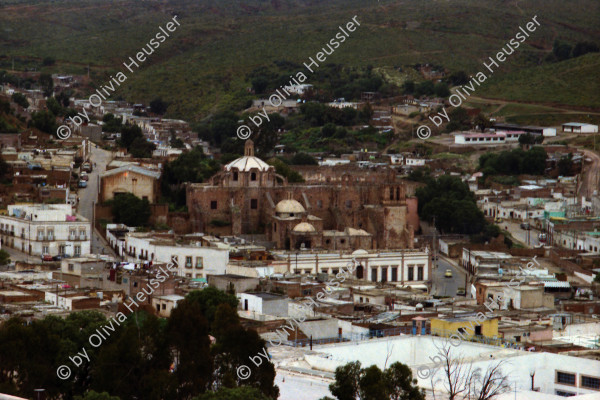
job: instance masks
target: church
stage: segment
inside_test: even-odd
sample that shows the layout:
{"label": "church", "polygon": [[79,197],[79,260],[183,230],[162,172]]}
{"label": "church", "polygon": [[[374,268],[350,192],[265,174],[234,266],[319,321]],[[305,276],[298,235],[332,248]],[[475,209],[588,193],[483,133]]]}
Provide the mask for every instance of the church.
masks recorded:
{"label": "church", "polygon": [[405,183],[397,177],[397,172],[389,168],[378,172],[353,173],[343,168],[324,177],[320,167],[315,167],[315,172],[302,183],[289,184],[283,176],[276,174],[275,168],[254,155],[254,144],[250,139],[245,142],[244,156],[229,163],[205,183],[192,183],[187,185],[186,200],[193,230],[207,234],[226,235],[262,234],[279,249],[318,249],[333,250],[374,249],[402,249],[413,248],[415,225],[419,223],[416,211],[416,198],[407,199]]}

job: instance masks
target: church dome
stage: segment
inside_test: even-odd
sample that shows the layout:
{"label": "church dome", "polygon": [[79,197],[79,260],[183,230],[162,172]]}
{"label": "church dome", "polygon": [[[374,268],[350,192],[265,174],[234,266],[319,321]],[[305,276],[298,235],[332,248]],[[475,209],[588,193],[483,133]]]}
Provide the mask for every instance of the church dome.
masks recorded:
{"label": "church dome", "polygon": [[253,169],[257,169],[262,172],[268,171],[271,166],[257,157],[253,156],[244,156],[233,161],[225,165],[225,170],[228,171],[236,170],[240,172],[248,172]]}
{"label": "church dome", "polygon": [[362,249],[357,249],[351,254],[354,256],[364,255],[368,255],[369,254],[366,250]]}
{"label": "church dome", "polygon": [[244,156],[233,161],[225,165],[224,168],[227,172],[228,171],[236,170],[240,172],[249,172],[253,169],[257,169],[262,172],[268,171],[273,166],[271,166],[259,158],[254,155],[254,145],[252,140],[248,139],[245,144]]}
{"label": "church dome", "polygon": [[297,214],[304,213],[305,210],[301,203],[295,200],[291,199],[286,199],[288,200],[283,200],[277,203],[275,211],[278,213]]}
{"label": "church dome", "polygon": [[293,228],[293,232],[302,233],[311,233],[316,232],[316,230],[312,224],[305,222],[303,222],[298,224]]}

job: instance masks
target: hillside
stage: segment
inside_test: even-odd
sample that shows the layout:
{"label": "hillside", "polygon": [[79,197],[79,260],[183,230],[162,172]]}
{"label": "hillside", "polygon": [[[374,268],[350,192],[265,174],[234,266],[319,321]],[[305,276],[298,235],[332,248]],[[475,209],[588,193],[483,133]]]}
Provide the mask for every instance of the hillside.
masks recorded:
{"label": "hillside", "polygon": [[[337,32],[338,26],[356,15],[362,26],[326,61],[352,66],[391,67],[419,63],[433,63],[454,71],[461,69],[473,74],[481,70],[481,61],[495,54],[517,31],[519,26],[537,15],[541,26],[502,67],[507,74],[522,67],[538,65],[546,56],[556,38],[572,42],[586,40],[600,42],[600,28],[597,24],[600,6],[596,0],[575,0],[567,3],[557,0],[536,0],[525,2],[494,0],[485,0],[475,3],[469,0],[444,1],[384,0],[373,2],[358,0],[244,0],[156,0],[152,1],[116,0],[57,0],[52,2],[4,0],[0,3],[0,69],[9,69],[14,57],[16,69],[39,68],[44,57],[54,57],[58,62],[52,67],[45,67],[47,72],[85,73],[89,64],[92,78],[99,84],[106,83],[111,75],[123,69],[122,62],[135,55],[174,14],[179,17],[182,26],[118,89],[114,97],[147,102],[158,95],[170,103],[169,115],[197,120],[218,109],[242,107],[248,99],[246,74],[262,65],[268,65],[277,60],[288,60],[301,63],[314,56]],[[545,81],[542,74],[537,79],[536,90],[527,93],[533,100],[578,105],[588,102],[554,90],[559,83]],[[500,71],[484,93],[489,96],[518,95],[518,88],[510,89],[510,75],[502,82]],[[571,88],[587,87],[585,74],[572,71]]]}

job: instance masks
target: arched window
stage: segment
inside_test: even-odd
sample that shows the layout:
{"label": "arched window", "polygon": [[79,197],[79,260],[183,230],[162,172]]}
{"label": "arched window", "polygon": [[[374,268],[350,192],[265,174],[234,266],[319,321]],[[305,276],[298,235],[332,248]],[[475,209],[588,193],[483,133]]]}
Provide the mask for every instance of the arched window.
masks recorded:
{"label": "arched window", "polygon": [[253,172],[251,174],[251,181],[256,181],[256,174],[257,173]]}

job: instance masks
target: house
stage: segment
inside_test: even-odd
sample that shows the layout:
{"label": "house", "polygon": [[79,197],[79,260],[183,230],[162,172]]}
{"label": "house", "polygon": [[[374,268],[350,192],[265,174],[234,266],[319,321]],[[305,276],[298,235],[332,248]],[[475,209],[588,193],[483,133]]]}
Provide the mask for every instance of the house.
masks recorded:
{"label": "house", "polygon": [[243,293],[239,295],[241,307],[245,311],[252,311],[261,314],[265,314],[273,316],[286,317],[288,316],[288,308],[289,298],[285,296],[271,293],[260,292],[258,293]]}
{"label": "house", "polygon": [[247,291],[254,290],[259,286],[259,278],[248,277],[232,274],[224,274],[222,275],[209,275],[207,279],[209,285],[223,291],[227,291],[232,290],[236,293],[242,293]]}
{"label": "house", "polygon": [[198,240],[176,237],[170,234],[159,235],[154,232],[130,232],[125,234],[119,244],[124,247],[117,249],[117,254],[124,256],[127,261],[133,262],[172,263],[177,264],[177,276],[198,279],[206,279],[207,275],[224,275],[229,258],[229,252],[225,249],[203,246]]}
{"label": "house", "polygon": [[562,132],[581,133],[598,133],[598,126],[591,124],[574,122],[571,122],[562,124]]}
{"label": "house", "polygon": [[172,294],[173,295],[155,296],[152,299],[152,305],[156,312],[159,317],[167,318],[170,317],[172,310],[176,307],[178,302],[184,299],[185,297],[180,295]]}
{"label": "house", "polygon": [[431,331],[432,335],[444,336],[446,337],[454,335],[461,337],[483,336],[489,338],[498,338],[498,318],[488,318],[480,312],[477,316],[473,315],[443,318],[431,318]]}
{"label": "house", "polygon": [[114,198],[117,194],[130,193],[140,198],[145,199],[152,203],[156,202],[160,193],[159,188],[159,180],[162,173],[135,165],[128,165],[113,169],[108,170],[101,175],[101,184],[99,197],[101,202],[105,202]]}
{"label": "house", "polygon": [[7,246],[32,255],[50,255],[54,256],[67,254],[73,256],[91,253],[90,241],[91,235],[91,224],[87,219],[74,213],[71,204],[17,204],[8,206],[8,215],[0,215],[0,234],[2,246]]}

